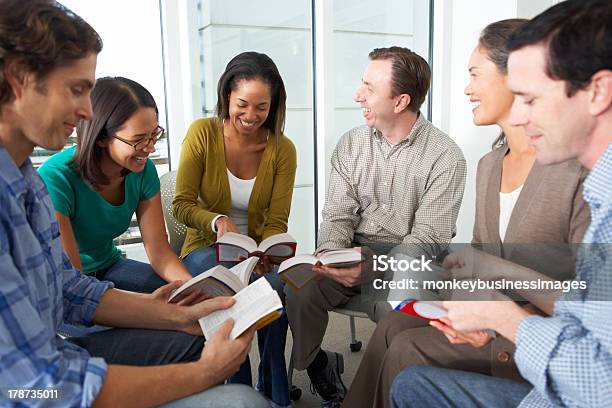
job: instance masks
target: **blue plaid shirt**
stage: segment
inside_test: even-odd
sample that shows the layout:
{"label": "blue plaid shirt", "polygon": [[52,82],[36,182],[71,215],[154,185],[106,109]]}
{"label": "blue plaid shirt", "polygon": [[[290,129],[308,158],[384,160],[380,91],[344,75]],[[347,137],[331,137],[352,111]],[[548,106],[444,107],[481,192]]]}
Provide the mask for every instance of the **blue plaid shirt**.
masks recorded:
{"label": "blue plaid shirt", "polygon": [[[87,351],[57,336],[56,330],[62,321],[91,326],[99,298],[113,283],[98,281],[83,275],[71,265],[61,246],[58,226],[47,190],[28,159],[19,169],[4,147],[0,144],[0,385],[0,406],[90,406],[98,394],[106,373],[106,364],[102,358],[92,358]],[[10,389],[57,389],[58,399],[10,399]]]}
{"label": "blue plaid shirt", "polygon": [[592,222],[583,239],[585,244],[580,253],[577,262],[577,279],[587,282],[586,290],[571,292],[555,304],[555,313],[551,318],[529,317],[521,322],[516,334],[516,361],[522,375],[534,385],[534,389],[521,403],[520,407],[544,407],[557,406],[580,407],[612,407],[612,142],[584,182],[584,197],[591,210]]}

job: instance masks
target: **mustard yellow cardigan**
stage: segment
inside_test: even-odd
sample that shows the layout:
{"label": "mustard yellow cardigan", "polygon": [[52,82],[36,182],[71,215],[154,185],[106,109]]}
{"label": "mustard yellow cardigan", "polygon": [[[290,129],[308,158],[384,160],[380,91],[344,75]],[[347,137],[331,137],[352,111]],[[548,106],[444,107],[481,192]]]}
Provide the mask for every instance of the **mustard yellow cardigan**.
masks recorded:
{"label": "mustard yellow cardigan", "polygon": [[[182,145],[173,204],[173,215],[188,227],[187,234],[181,253],[183,257],[198,248],[210,245],[216,241],[216,235],[211,229],[211,221],[219,214],[228,215],[231,207],[231,197],[225,158],[222,124],[218,117],[197,120],[190,126]],[[284,134],[279,138],[271,135],[268,139],[257,173],[248,206],[248,235],[258,242],[275,234],[286,232],[291,203],[297,163],[295,146]]]}

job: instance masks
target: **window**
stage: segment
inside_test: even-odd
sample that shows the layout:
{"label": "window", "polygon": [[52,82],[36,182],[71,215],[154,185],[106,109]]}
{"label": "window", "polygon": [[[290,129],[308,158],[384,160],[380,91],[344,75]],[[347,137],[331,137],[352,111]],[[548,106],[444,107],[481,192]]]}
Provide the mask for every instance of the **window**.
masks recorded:
{"label": "window", "polygon": [[[160,22],[160,8],[158,0],[107,0],[103,3],[84,0],[62,0],[61,3],[83,18],[98,32],[103,42],[103,50],[98,56],[96,74],[96,78],[108,76],[122,76],[137,81],[151,92],[158,107],[160,124],[167,129],[162,43],[162,32]],[[164,137],[155,144],[156,152],[149,156],[155,164],[159,175],[168,172],[168,138]],[[114,241],[118,244],[141,243],[140,231],[134,219],[132,224],[126,232]],[[31,158],[36,168],[40,166],[53,152],[36,147]],[[65,147],[73,146],[76,142],[76,134],[72,134]]]}
{"label": "window", "polygon": [[198,28],[200,41],[202,86],[201,94],[203,116],[214,116],[217,82],[231,58],[244,51],[255,51],[267,54],[276,63],[284,82],[287,94],[287,111],[285,133],[294,143],[298,152],[298,165],[288,230],[299,242],[298,252],[312,252],[314,248],[315,220],[314,205],[314,138],[312,54],[312,17],[310,0],[287,0],[275,2],[272,8],[270,0],[201,0],[199,4],[200,23]]}
{"label": "window", "polygon": [[[429,61],[430,39],[430,0],[382,0],[374,4],[366,0],[290,0],[274,2],[274,7],[269,0],[198,0],[201,92],[202,113],[205,117],[214,115],[217,82],[228,61],[240,52],[253,51],[266,53],[275,61],[284,80],[288,98],[285,134],[295,142],[298,153],[298,166],[288,231],[299,241],[299,252],[311,252],[315,246],[315,236],[325,197],[326,183],[329,172],[329,159],[337,141],[344,132],[364,123],[359,106],[352,100],[368,60],[367,55],[374,48],[395,45],[408,47]],[[421,111],[429,118],[427,100]]]}

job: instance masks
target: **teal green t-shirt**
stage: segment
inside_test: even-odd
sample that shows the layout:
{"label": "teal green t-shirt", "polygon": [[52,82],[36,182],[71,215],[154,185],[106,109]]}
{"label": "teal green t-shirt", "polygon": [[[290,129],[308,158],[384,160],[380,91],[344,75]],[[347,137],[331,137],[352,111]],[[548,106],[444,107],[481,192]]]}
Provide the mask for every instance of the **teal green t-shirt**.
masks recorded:
{"label": "teal green t-shirt", "polygon": [[160,191],[160,184],[156,170],[152,161],[148,159],[144,170],[139,173],[129,173],[125,178],[124,187],[125,191],[124,202],[119,205],[113,205],[108,202],[79,176],[77,176],[68,164],[76,149],[72,147],[56,154],[49,158],[38,170],[41,177],[45,183],[56,211],[68,217],[71,221],[72,228],[77,242],[84,273],[90,273],[110,267],[121,258],[121,254],[114,244],[113,239],[120,235],[128,228],[132,218],[140,202],[154,197]]}

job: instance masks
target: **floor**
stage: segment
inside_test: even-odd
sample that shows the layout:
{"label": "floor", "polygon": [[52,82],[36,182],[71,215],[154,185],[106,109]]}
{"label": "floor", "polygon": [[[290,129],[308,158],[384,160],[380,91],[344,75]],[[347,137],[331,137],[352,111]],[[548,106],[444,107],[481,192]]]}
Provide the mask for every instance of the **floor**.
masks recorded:
{"label": "floor", "polygon": [[[361,351],[357,352],[353,352],[349,349],[350,335],[349,317],[335,313],[330,313],[330,319],[327,331],[323,341],[323,349],[341,353],[344,357],[345,371],[342,377],[346,386],[349,387],[356,372],[362,356],[367,346],[367,342],[371,336],[376,325],[368,319],[360,318],[355,318],[357,339],[363,343]],[[302,389],[302,395],[300,399],[294,402],[294,408],[314,408],[320,406],[320,400],[318,396],[313,395],[310,391],[310,383],[306,371],[294,371],[293,384]],[[253,369],[252,372],[255,373],[258,361],[259,361],[256,344],[253,345],[250,355]],[[285,353],[287,363],[289,360],[292,341],[291,335],[289,332]],[[254,377],[254,384],[256,380]]]}

